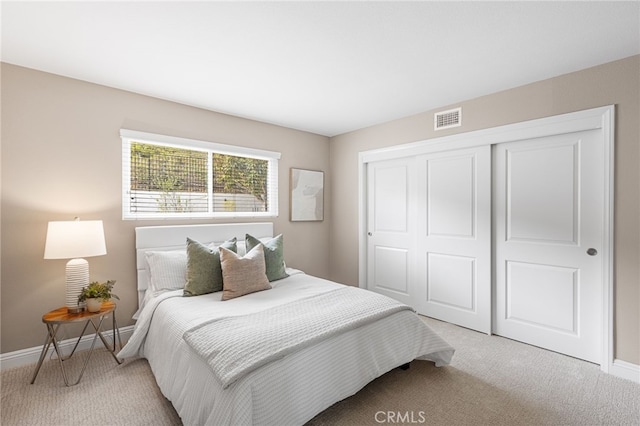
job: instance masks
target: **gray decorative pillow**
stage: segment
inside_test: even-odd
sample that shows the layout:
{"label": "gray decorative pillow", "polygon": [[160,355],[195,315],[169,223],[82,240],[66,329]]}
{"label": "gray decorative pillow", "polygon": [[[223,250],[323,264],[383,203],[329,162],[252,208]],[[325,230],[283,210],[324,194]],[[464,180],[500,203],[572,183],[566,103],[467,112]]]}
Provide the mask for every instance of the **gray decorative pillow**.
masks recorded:
{"label": "gray decorative pillow", "polygon": [[[211,248],[187,237],[187,269],[186,273],[187,279],[183,294],[185,296],[197,296],[223,290],[223,282],[222,271],[220,261],[220,255],[218,247]],[[236,252],[236,238],[222,243],[221,246]]]}
{"label": "gray decorative pillow", "polygon": [[288,277],[285,266],[284,257],[283,235],[281,234],[265,242],[262,242],[258,239],[246,233],[245,239],[246,249],[248,251],[259,245],[263,245],[266,269],[266,274],[270,282]]}
{"label": "gray decorative pillow", "polygon": [[221,246],[219,249],[221,262],[223,281],[223,292],[221,300],[224,301],[255,292],[270,289],[272,288],[265,273],[265,264],[263,247],[260,245],[251,250],[243,257],[239,257],[236,253]]}

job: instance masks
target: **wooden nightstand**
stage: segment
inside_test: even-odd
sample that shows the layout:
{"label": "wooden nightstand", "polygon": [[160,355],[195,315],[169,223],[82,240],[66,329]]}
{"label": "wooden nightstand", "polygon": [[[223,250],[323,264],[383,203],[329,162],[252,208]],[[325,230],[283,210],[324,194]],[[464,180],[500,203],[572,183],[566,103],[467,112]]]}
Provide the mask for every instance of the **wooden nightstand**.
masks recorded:
{"label": "wooden nightstand", "polygon": [[[53,344],[61,369],[64,381],[66,386],[72,386],[79,383],[91,357],[98,336],[104,345],[118,364],[123,363],[116,357],[116,335],[120,348],[122,348],[122,344],[116,320],[115,312],[116,304],[110,301],[103,303],[100,311],[95,313],[86,311],[78,313],[69,313],[66,307],[64,307],[51,311],[42,316],[42,321],[47,325],[47,336],[37,365],[30,384],[34,383],[48,351],[52,343]],[[93,326],[95,333],[89,350],[78,378],[75,382],[70,384],[64,367],[64,362],[73,356],[89,324]],[[57,333],[61,325],[86,322],[84,327],[69,356],[64,357],[56,339]],[[113,344],[111,347],[103,335],[101,329],[104,319],[111,313],[113,325]],[[98,320],[97,327],[94,320]]]}

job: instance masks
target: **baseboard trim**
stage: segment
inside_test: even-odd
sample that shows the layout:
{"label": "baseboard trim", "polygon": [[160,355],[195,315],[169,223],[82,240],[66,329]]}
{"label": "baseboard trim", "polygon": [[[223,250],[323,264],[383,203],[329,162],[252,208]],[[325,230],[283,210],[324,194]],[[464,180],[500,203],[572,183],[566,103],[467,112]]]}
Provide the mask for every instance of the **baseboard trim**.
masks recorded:
{"label": "baseboard trim", "polygon": [[640,384],[640,365],[633,364],[622,360],[615,359],[609,369],[609,373],[615,376],[623,378]]}
{"label": "baseboard trim", "polygon": [[[0,354],[0,371],[25,365],[37,363],[42,350],[42,346],[38,346],[8,353]],[[82,337],[78,346],[77,351],[86,350],[90,348],[94,334],[89,334]],[[73,348],[78,338],[62,340],[59,345],[63,353],[69,353]],[[119,328],[121,338],[124,343],[129,339],[133,332],[134,326],[128,326]],[[107,330],[102,333],[109,342],[113,337],[113,330]],[[95,348],[104,347],[102,340],[97,339]],[[51,356],[54,350],[52,345],[47,353],[47,357]]]}

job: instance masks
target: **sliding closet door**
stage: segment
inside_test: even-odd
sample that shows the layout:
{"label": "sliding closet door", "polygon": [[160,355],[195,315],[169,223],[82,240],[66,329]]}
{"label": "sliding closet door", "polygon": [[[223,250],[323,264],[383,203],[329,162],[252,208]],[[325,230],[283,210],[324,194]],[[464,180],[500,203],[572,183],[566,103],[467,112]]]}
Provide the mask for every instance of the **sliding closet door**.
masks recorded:
{"label": "sliding closet door", "polygon": [[369,163],[367,173],[367,288],[396,299],[415,308],[414,294],[416,285],[414,260],[415,232],[415,207],[414,198],[415,176],[413,158],[403,158],[396,160],[381,161]]}
{"label": "sliding closet door", "polygon": [[418,282],[416,298],[418,313],[486,333],[491,330],[491,147],[487,146],[424,155],[417,158],[418,187],[417,192],[417,274]]}
{"label": "sliding closet door", "polygon": [[496,235],[495,242],[496,281],[495,334],[507,337],[590,361],[599,363],[601,357],[602,291],[603,273],[601,256],[604,227],[604,168],[602,159],[604,155],[602,130],[598,129],[496,145],[494,155]]}

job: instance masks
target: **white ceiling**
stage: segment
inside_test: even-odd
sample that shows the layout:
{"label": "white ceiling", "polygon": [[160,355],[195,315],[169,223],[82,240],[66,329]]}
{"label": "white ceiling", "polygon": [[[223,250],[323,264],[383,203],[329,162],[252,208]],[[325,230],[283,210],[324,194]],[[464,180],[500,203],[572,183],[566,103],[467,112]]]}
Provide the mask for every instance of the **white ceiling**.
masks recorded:
{"label": "white ceiling", "polygon": [[640,2],[215,2],[50,2],[2,2],[2,61],[190,105],[325,135],[331,136],[634,55],[640,53]]}

